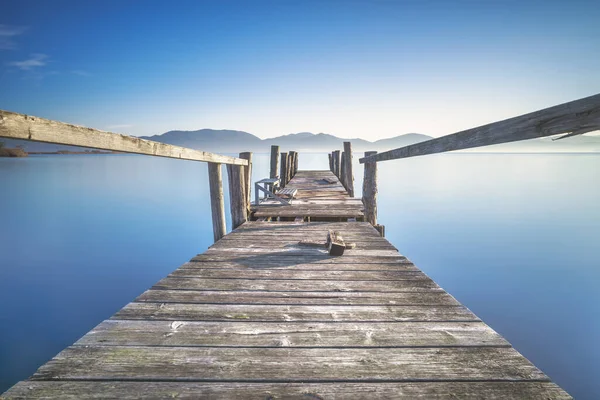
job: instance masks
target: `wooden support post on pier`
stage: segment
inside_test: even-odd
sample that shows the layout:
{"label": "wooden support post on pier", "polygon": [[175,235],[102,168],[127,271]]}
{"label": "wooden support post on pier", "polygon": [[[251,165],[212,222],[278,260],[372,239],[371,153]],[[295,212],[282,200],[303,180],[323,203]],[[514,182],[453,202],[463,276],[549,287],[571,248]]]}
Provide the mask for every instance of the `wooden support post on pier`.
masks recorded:
{"label": "wooden support post on pier", "polygon": [[295,174],[295,170],[294,170],[296,154],[298,154],[294,151],[290,151],[289,153],[290,157],[289,164],[289,170],[290,172],[288,178],[291,180]]}
{"label": "wooden support post on pier", "polygon": [[247,218],[250,213],[251,197],[252,175],[252,152],[243,152],[239,154],[239,158],[248,160],[248,165],[244,169],[244,190],[246,195],[245,199],[246,201],[245,205],[247,212]]}
{"label": "wooden support post on pier", "polygon": [[235,229],[242,224],[247,221],[248,215],[248,211],[246,207],[246,201],[247,197],[245,191],[245,174],[243,166],[232,165],[228,164],[227,168],[229,183],[230,205],[232,224],[232,229]]}
{"label": "wooden support post on pier", "polygon": [[[364,209],[365,221],[370,223],[371,225],[376,226],[377,224],[377,163],[375,162],[364,163],[364,172],[362,201],[365,207]],[[364,153],[365,157],[368,157],[377,153],[376,151],[368,151]]]}
{"label": "wooden support post on pier", "polygon": [[269,178],[274,179],[278,177],[279,167],[279,159],[280,153],[279,146],[275,145],[271,145],[270,172]]}
{"label": "wooden support post on pier", "polygon": [[288,153],[281,153],[280,174],[280,187],[283,188],[287,183],[287,169]]}
{"label": "wooden support post on pier", "polygon": [[222,183],[221,163],[215,163],[209,162],[208,167],[210,194],[211,207],[214,241],[216,242],[226,235],[226,224],[224,204],[224,199]]}
{"label": "wooden support post on pier", "polygon": [[292,177],[292,166],[293,152],[288,152],[287,171],[287,180],[286,185],[288,184]]}
{"label": "wooden support post on pier", "polygon": [[345,163],[343,181],[347,191],[350,197],[354,197],[354,181],[352,165],[352,153],[351,142],[347,141],[349,142],[344,142]]}
{"label": "wooden support post on pier", "polygon": [[328,156],[329,165],[329,169],[332,173],[333,171],[333,158],[332,153],[329,153]]}
{"label": "wooden support post on pier", "polygon": [[334,173],[339,179],[340,171],[340,152],[339,150],[335,150],[333,153],[333,159]]}
{"label": "wooden support post on pier", "polygon": [[339,179],[342,184],[342,185],[346,190],[345,173],[346,161],[345,163],[346,154],[347,153],[343,152],[341,154],[340,166]]}
{"label": "wooden support post on pier", "polygon": [[294,164],[294,174],[295,176],[298,171],[299,161],[299,153],[297,152],[295,153]]}

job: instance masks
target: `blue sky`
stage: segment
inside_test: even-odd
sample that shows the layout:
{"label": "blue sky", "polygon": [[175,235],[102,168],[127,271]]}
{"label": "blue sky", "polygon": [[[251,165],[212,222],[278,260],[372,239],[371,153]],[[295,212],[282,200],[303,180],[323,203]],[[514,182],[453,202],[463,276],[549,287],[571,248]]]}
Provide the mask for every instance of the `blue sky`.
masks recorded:
{"label": "blue sky", "polygon": [[4,0],[0,17],[0,109],[136,135],[152,135],[175,129],[240,129],[265,138],[300,131],[325,132],[348,138],[380,139],[414,131],[439,136],[600,92],[600,8],[597,1],[324,1],[67,1]]}

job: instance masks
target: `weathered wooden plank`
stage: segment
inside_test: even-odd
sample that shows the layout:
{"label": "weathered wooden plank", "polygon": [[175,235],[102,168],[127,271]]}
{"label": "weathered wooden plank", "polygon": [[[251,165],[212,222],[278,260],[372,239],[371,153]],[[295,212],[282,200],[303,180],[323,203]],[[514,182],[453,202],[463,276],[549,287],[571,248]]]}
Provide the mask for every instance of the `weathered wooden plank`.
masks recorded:
{"label": "weathered wooden plank", "polygon": [[136,137],[113,133],[36,117],[7,111],[0,110],[0,137],[76,146],[130,153],[164,157],[188,160],[238,165],[247,165],[247,161],[243,159],[206,152],[147,140]]}
{"label": "weathered wooden plank", "polygon": [[371,348],[367,349],[345,348],[236,348],[127,347],[107,346],[72,346],[63,351],[34,374],[32,380],[75,379],[112,379],[198,381],[208,380],[249,381],[311,382],[340,380],[356,381],[479,380],[535,380],[548,381],[548,378],[512,348],[479,347],[437,348]]}
{"label": "weathered wooden plank", "polygon": [[[377,191],[378,193],[377,185],[377,163],[373,162],[367,162],[364,167],[363,192],[362,202],[364,203],[365,209],[364,207],[365,221],[374,226],[377,225]],[[368,151],[364,153],[365,158],[378,153],[376,151]]]}
{"label": "weathered wooden plank", "polygon": [[255,210],[255,217],[288,217],[305,216],[319,218],[359,218],[364,216],[364,212],[360,208],[346,210],[323,206],[321,207],[291,208],[293,207],[283,206],[279,208],[266,208],[261,206]]}
{"label": "weathered wooden plank", "polygon": [[191,290],[161,290],[149,289],[134,301],[141,302],[182,303],[215,304],[224,303],[246,304],[315,305],[434,305],[441,306],[460,305],[455,299],[444,291],[431,291],[386,293],[370,292],[275,292],[253,291],[213,291]]}
{"label": "weathered wooden plank", "polygon": [[307,230],[312,228],[318,230],[324,230],[325,232],[329,229],[345,230],[344,232],[351,230],[359,230],[365,232],[374,231],[374,228],[368,222],[310,222],[299,226],[291,222],[268,222],[250,221],[239,227],[234,231],[240,231],[246,229],[250,230],[252,229],[264,231],[279,229],[292,228],[294,229],[289,229],[290,232],[298,232],[298,230]]}
{"label": "weathered wooden plank", "polygon": [[[310,254],[302,250],[306,248],[300,244],[302,239],[300,239],[269,241],[267,237],[264,241],[252,241],[248,240],[238,241],[229,240],[217,243],[211,246],[211,250],[226,250],[234,248],[241,249],[245,251],[255,250],[276,251],[274,250],[289,251],[293,251],[297,250],[303,254]],[[392,245],[388,243],[378,242],[352,242],[357,245],[352,250],[367,250],[371,251],[378,250],[397,251],[397,249]],[[324,243],[325,241],[321,235],[319,235],[313,239]],[[314,249],[319,250],[328,250],[323,246],[320,247],[314,246]]]}
{"label": "weathered wooden plank", "polygon": [[376,281],[354,281],[336,280],[332,281],[310,280],[263,280],[241,279],[211,279],[167,277],[159,281],[154,287],[158,289],[228,290],[286,291],[326,291],[349,292],[353,291],[360,292],[403,292],[441,290],[437,284],[430,280],[398,280],[386,282]]}
{"label": "weathered wooden plank", "polygon": [[274,259],[270,258],[263,262],[250,262],[243,260],[233,261],[229,260],[213,261],[191,261],[182,265],[181,268],[220,269],[246,269],[255,270],[268,269],[272,270],[285,269],[292,269],[296,271],[399,271],[420,271],[414,264],[407,260],[402,262],[390,263],[362,263],[358,262],[352,263],[344,263],[340,262],[334,263],[324,262],[304,263],[289,265],[289,260],[283,259]]}
{"label": "weathered wooden plank", "polygon": [[283,254],[264,254],[260,255],[252,254],[242,254],[220,253],[207,254],[203,253],[192,258],[192,262],[233,262],[250,266],[275,266],[286,267],[307,264],[317,265],[320,264],[338,264],[343,265],[360,264],[362,269],[367,264],[376,265],[395,265],[405,263],[411,263],[404,257],[397,254],[393,256],[346,256],[342,258],[331,257],[327,254],[308,254],[301,255],[293,253]]}
{"label": "weathered wooden plank", "polygon": [[163,346],[266,347],[387,347],[486,346],[509,347],[508,342],[482,322],[440,322],[364,323],[289,323],[221,322],[108,320],[103,322],[77,341],[75,345],[88,346]]}
{"label": "weathered wooden plank", "polygon": [[215,382],[206,383],[192,382],[137,382],[115,381],[106,382],[96,381],[31,381],[18,383],[5,394],[5,399],[61,399],[68,400],[91,399],[160,399],[171,398],[195,400],[201,398],[215,400],[227,400],[239,398],[306,400],[311,399],[339,399],[352,400],[375,399],[414,399],[455,400],[459,397],[463,399],[484,399],[488,400],[519,399],[567,400],[572,398],[556,385],[549,382],[397,382],[325,383],[271,383]]}
{"label": "weathered wooden plank", "polygon": [[[225,248],[209,248],[204,254],[219,254],[228,255],[231,253],[236,253],[237,255],[254,256],[262,256],[266,254],[272,254],[292,256],[299,256],[314,255],[318,256],[324,254],[329,255],[326,251],[316,248],[303,247],[303,246],[284,248],[263,248],[241,247],[233,247],[229,246]],[[395,256],[400,254],[394,249],[374,249],[360,249],[356,248],[346,250],[344,256],[361,256],[365,257],[374,256]]]}
{"label": "weathered wooden plank", "polygon": [[127,305],[115,314],[112,319],[178,320],[207,321],[237,321],[291,322],[295,321],[308,322],[364,322],[409,321],[478,321],[478,318],[463,306],[398,306],[394,305],[376,306],[332,305],[274,305],[220,304],[166,303],[134,302]]}
{"label": "weathered wooden plank", "polygon": [[214,240],[216,242],[226,235],[226,224],[224,202],[224,198],[222,182],[221,164],[215,163],[208,163],[209,184],[210,192],[211,210],[213,230]]}
{"label": "weathered wooden plank", "polygon": [[339,279],[361,281],[387,281],[412,279],[416,280],[423,279],[430,279],[420,271],[314,271],[300,271],[295,269],[271,269],[267,268],[261,269],[217,269],[179,268],[170,274],[170,276],[177,277],[213,278],[226,279],[282,279],[289,280],[293,279],[298,280],[334,280]]}
{"label": "weathered wooden plank", "polygon": [[464,149],[530,139],[544,137],[571,132],[586,133],[600,129],[600,94],[595,95],[493,123],[462,131],[456,133],[388,151],[360,159],[360,163],[383,161]]}

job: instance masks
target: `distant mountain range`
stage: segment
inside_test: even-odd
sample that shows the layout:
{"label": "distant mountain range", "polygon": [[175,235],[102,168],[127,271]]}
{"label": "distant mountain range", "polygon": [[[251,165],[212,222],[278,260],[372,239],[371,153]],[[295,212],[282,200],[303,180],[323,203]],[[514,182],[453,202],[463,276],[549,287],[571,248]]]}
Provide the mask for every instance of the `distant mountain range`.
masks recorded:
{"label": "distant mountain range", "polygon": [[[196,131],[170,131],[160,135],[140,137],[145,139],[212,152],[229,153],[237,153],[243,151],[250,151],[260,153],[266,153],[270,151],[270,146],[274,144],[279,145],[282,151],[294,150],[304,152],[328,152],[342,148],[343,141],[352,141],[353,151],[360,152],[374,150],[379,152],[405,146],[432,139],[431,136],[414,133],[405,134],[390,138],[378,140],[373,142],[362,139],[346,139],[323,133],[314,134],[307,132],[295,133],[267,139],[262,139],[245,131],[201,129]],[[553,141],[549,138],[538,139],[504,144],[475,149],[467,151],[490,152],[600,152],[600,136],[577,136],[558,141]],[[6,147],[15,147],[21,145],[27,152],[50,152],[62,150],[79,151],[84,150],[78,147],[0,138]]]}
{"label": "distant mountain range", "polygon": [[243,131],[202,129],[197,131],[171,131],[164,134],[141,138],[186,147],[216,152],[238,152],[242,151],[269,152],[271,145],[279,145],[282,151],[292,150],[297,151],[323,151],[328,152],[341,148],[344,141],[352,141],[353,150],[359,151],[378,150],[388,149],[392,146],[399,147],[431,139],[430,136],[412,133],[402,135],[389,139],[380,140],[373,142],[361,139],[345,139],[323,133],[315,134],[307,132],[295,133],[267,139],[261,139],[254,135]]}

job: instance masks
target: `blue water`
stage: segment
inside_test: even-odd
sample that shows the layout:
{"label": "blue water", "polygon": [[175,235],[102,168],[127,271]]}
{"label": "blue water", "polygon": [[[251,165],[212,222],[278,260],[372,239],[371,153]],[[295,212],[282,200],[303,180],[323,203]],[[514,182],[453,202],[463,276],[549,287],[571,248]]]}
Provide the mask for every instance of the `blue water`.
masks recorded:
{"label": "blue water", "polygon": [[[564,154],[450,154],[379,163],[379,222],[385,225],[387,238],[438,283],[510,341],[520,351],[571,394],[580,399],[600,399],[600,270],[598,237],[600,233],[600,155]],[[202,163],[128,155],[71,155],[67,156],[34,156],[23,159],[0,159],[0,392],[30,375],[41,365],[161,278],[213,243],[206,166]],[[327,169],[327,155],[300,154],[300,169]],[[268,175],[268,155],[255,155],[254,179]],[[356,186],[360,195],[362,168],[355,164]]]}

